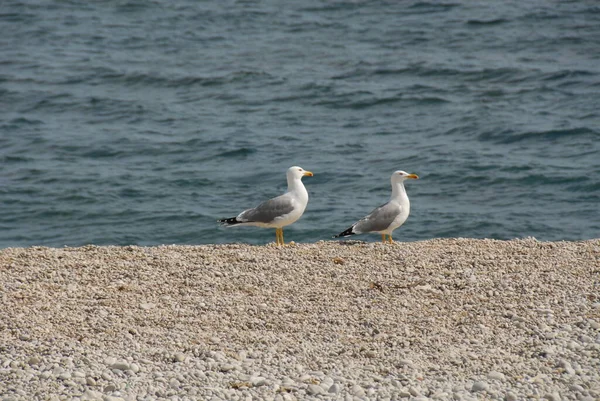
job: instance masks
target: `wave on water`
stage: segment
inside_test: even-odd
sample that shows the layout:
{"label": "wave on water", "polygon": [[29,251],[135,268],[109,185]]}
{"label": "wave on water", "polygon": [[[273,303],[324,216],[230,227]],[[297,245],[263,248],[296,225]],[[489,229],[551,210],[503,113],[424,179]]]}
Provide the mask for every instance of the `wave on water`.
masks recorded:
{"label": "wave on water", "polygon": [[473,26],[490,26],[504,24],[508,22],[509,22],[509,20],[502,18],[496,18],[494,19],[489,19],[485,20],[477,19],[468,20],[466,25]]}
{"label": "wave on water", "polygon": [[512,130],[499,131],[491,131],[483,133],[479,136],[479,140],[484,141],[490,141],[499,144],[511,144],[520,142],[535,141],[544,141],[544,143],[569,139],[574,140],[582,139],[599,140],[600,138],[600,132],[591,129],[586,127],[560,130],[554,130],[535,132],[516,132]]}
{"label": "wave on water", "polygon": [[436,2],[416,1],[407,8],[410,10],[417,10],[420,12],[429,14],[430,13],[449,11],[455,8],[461,7],[460,3],[447,2],[439,1],[441,2]]}
{"label": "wave on water", "polygon": [[216,157],[223,158],[233,158],[246,157],[256,153],[256,149],[243,147],[244,148],[241,148],[225,151],[216,155]]}

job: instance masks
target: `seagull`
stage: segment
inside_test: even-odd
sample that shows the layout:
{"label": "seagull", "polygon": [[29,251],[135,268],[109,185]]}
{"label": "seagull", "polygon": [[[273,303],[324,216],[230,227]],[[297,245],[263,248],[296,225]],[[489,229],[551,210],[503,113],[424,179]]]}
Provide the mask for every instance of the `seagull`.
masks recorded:
{"label": "seagull", "polygon": [[406,221],[409,215],[410,209],[410,202],[405,190],[404,183],[405,179],[418,179],[419,177],[415,174],[410,174],[404,171],[398,170],[393,173],[391,177],[392,191],[391,199],[386,203],[373,210],[371,213],[360,220],[344,231],[333,237],[335,238],[370,232],[379,232],[382,236],[382,242],[386,243],[386,234],[389,239],[389,243],[393,243],[392,236],[392,232]]}
{"label": "seagull", "polygon": [[287,192],[279,196],[263,202],[254,208],[244,210],[235,217],[218,220],[223,226],[243,226],[245,225],[272,228],[276,228],[276,245],[284,245],[283,227],[291,224],[298,220],[303,214],[309,199],[307,190],[301,180],[303,176],[308,176],[312,177],[313,173],[297,166],[293,166],[288,169],[286,174],[288,186]]}

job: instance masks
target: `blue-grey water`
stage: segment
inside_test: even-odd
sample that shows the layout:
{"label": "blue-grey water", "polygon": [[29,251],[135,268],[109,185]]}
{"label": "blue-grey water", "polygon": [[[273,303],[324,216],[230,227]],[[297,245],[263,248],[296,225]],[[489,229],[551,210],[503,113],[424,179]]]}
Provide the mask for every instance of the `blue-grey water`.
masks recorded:
{"label": "blue-grey water", "polygon": [[[0,4],[0,247],[40,245],[53,246],[92,244],[197,244],[239,242],[259,244],[275,241],[275,230],[244,227],[223,229],[215,222],[285,191],[285,169],[296,164],[316,174],[304,179],[311,198],[303,218],[285,230],[286,241],[312,242],[330,238],[389,198],[391,173],[398,168],[422,176],[406,186],[413,206],[407,223],[394,234],[395,240],[410,241],[441,237],[484,237],[502,239],[533,236],[541,240],[574,240],[600,237],[600,8],[598,1],[316,1],[206,1],[134,0],[129,1],[3,0]],[[364,235],[356,239],[379,241],[378,235]]]}

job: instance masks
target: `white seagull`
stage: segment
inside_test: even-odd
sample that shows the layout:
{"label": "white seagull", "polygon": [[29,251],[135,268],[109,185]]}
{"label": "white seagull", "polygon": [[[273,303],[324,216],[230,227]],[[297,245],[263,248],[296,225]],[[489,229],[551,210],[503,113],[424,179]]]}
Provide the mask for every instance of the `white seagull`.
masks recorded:
{"label": "white seagull", "polygon": [[392,236],[392,232],[406,221],[410,212],[410,202],[405,190],[404,183],[405,179],[418,179],[419,177],[415,174],[409,174],[403,171],[399,170],[393,173],[391,177],[392,191],[391,199],[386,203],[373,210],[370,214],[366,216],[341,233],[333,237],[343,237],[370,232],[379,232],[382,236],[382,242],[386,243],[386,233],[389,238],[389,243],[393,243]]}
{"label": "white seagull", "polygon": [[270,228],[276,228],[276,241],[277,245],[284,245],[283,227],[291,224],[298,220],[303,214],[308,202],[308,193],[301,180],[303,176],[313,176],[313,173],[297,166],[293,166],[288,169],[286,174],[287,176],[288,190],[284,194],[261,203],[257,207],[245,210],[235,217],[219,220],[217,220],[225,226],[241,226],[246,225]]}

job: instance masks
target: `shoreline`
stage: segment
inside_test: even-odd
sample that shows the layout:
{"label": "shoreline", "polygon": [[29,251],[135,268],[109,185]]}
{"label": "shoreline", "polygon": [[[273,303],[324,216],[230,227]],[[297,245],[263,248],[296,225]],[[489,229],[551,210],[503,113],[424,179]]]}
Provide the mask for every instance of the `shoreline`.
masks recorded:
{"label": "shoreline", "polygon": [[9,248],[0,250],[0,281],[4,288],[0,313],[0,383],[11,399],[104,399],[161,399],[171,397],[182,399],[312,399],[381,398],[485,399],[562,398],[573,395],[592,400],[600,399],[600,240],[542,242],[529,238],[509,241],[478,239],[442,239],[396,244],[331,241],[283,246],[232,244],[141,247],[135,246],[87,246],[76,248]]}

